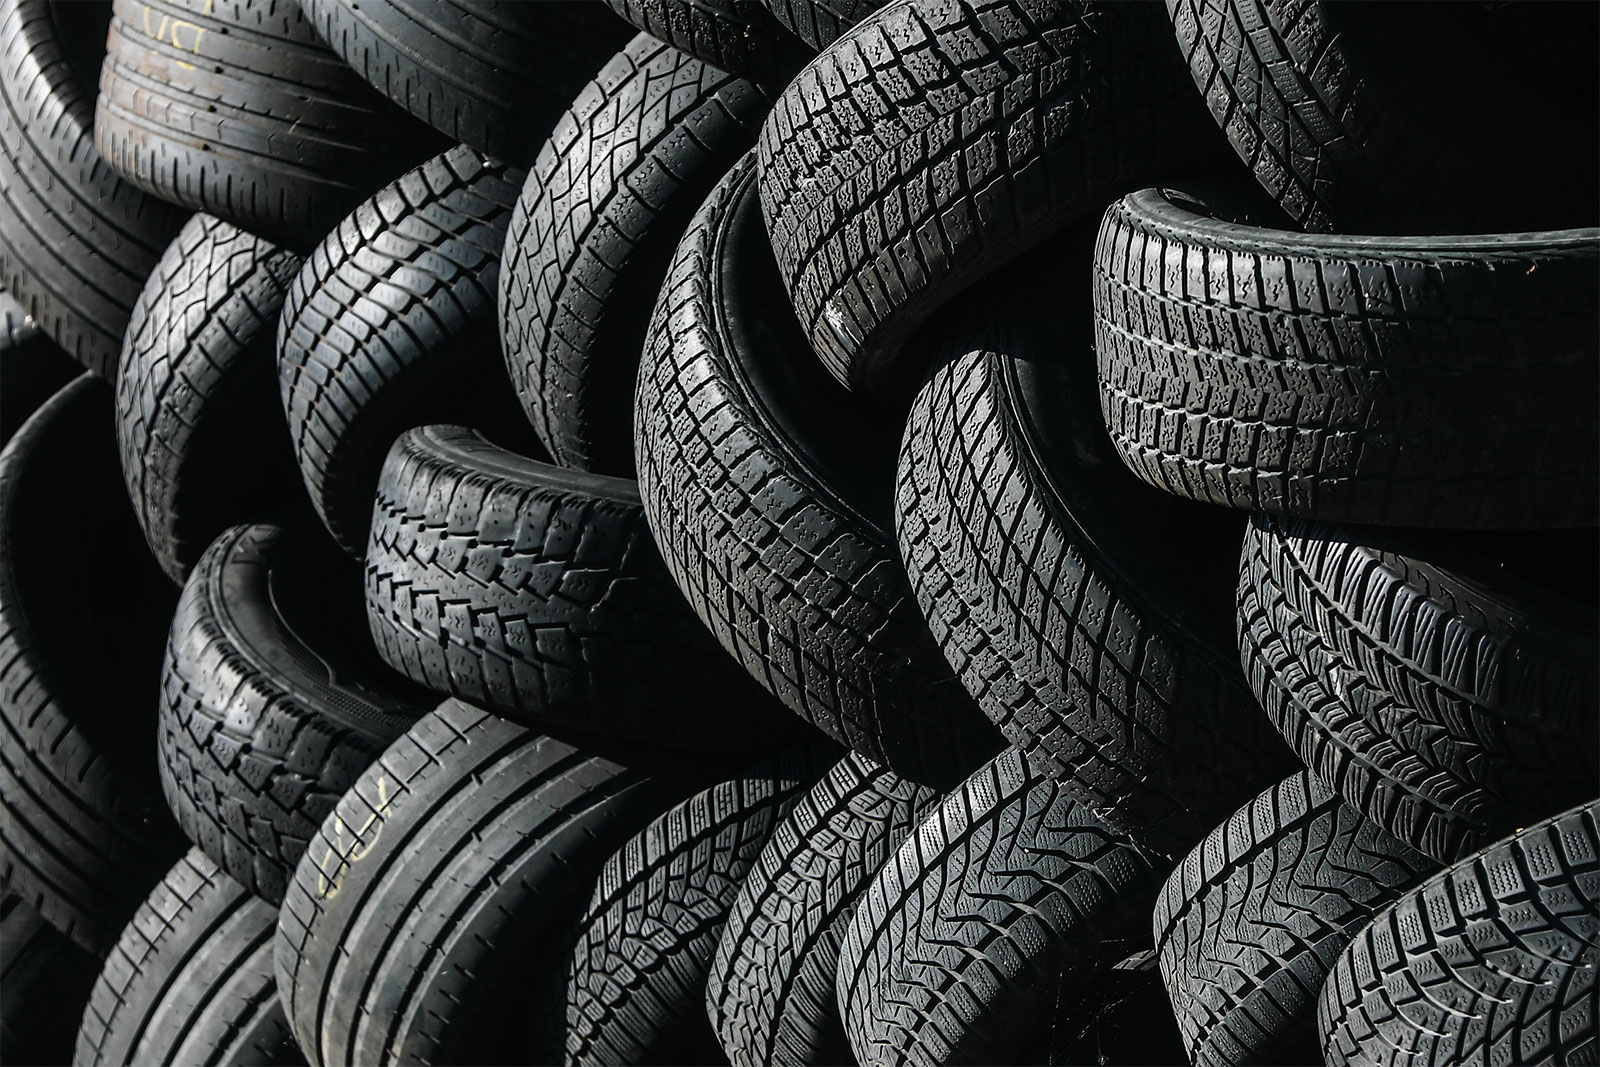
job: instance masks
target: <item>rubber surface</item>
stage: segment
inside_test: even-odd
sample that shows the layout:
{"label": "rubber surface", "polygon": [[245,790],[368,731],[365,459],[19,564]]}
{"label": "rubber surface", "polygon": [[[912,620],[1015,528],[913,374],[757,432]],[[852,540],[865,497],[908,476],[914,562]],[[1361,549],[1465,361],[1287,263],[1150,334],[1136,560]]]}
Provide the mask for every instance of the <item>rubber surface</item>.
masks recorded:
{"label": "rubber surface", "polygon": [[289,1067],[303,1062],[277,996],[272,960],[276,910],[235,883],[197,849],[179,861],[143,903],[111,951],[89,997],[72,1062],[80,1067],[117,1064],[227,1064],[242,1067]]}
{"label": "rubber surface", "polygon": [[95,119],[95,144],[110,166],[139,188],[304,251],[316,243],[354,205],[395,174],[442,148],[439,139],[365,85],[319,38],[298,4],[259,0],[115,0]]}
{"label": "rubber surface", "polygon": [[805,62],[812,52],[779,23],[759,0],[606,0],[611,9],[637,29],[714,68],[755,82],[782,86]]}
{"label": "rubber surface", "polygon": [[99,965],[97,959],[54,928],[15,894],[0,894],[0,1062],[11,1064],[65,1063],[70,1060],[83,1006],[94,983]]}
{"label": "rubber surface", "polygon": [[446,136],[519,166],[529,166],[561,111],[582,86],[631,35],[626,25],[591,0],[473,0],[303,0],[304,11],[319,33],[350,66],[377,89]]}
{"label": "rubber surface", "polygon": [[951,678],[914,604],[892,545],[892,515],[888,498],[894,443],[893,423],[884,413],[863,407],[816,367],[792,325],[761,230],[749,158],[720,183],[685,235],[655,311],[639,376],[634,444],[647,516],[678,586],[723,647],[786,706],[830,736],[908,778],[951,786],[999,747],[999,740]]}
{"label": "rubber surface", "polygon": [[746,876],[731,908],[707,976],[706,1008],[725,1055],[735,1067],[850,1063],[852,1055],[838,1008],[835,983],[840,946],[862,890],[940,796],[932,789],[912,783],[853,752],[842,760],[800,800],[778,826]]}
{"label": "rubber surface", "polygon": [[117,474],[110,387],[84,374],[39,409],[0,453],[0,882],[91,953],[103,954],[144,895],[182,850],[182,838],[162,802],[155,766],[155,721],[161,644],[176,593],[146,552]]}
{"label": "rubber surface", "polygon": [[1327,1064],[1404,1064],[1431,1067],[1467,1063],[1589,1063],[1600,1049],[1600,988],[1600,804],[1593,801],[1525,829],[1431,879],[1379,913],[1335,962],[1318,1006],[1318,1024]]}
{"label": "rubber surface", "polygon": [[606,861],[579,929],[567,976],[566,1063],[574,1065],[712,1062],[719,1050],[705,1011],[707,971],[733,901],[776,826],[837,758],[837,748],[819,745],[766,759],[680,802],[647,825]]}
{"label": "rubber surface", "polygon": [[189,212],[150,197],[119,177],[100,156],[93,141],[95,87],[105,46],[110,3],[50,3],[45,0],[3,0],[0,4],[0,254],[0,280],[38,324],[69,355],[107,379],[115,375],[124,329],[145,280]]}
{"label": "rubber surface", "polygon": [[549,1063],[560,1056],[560,990],[570,926],[577,921],[604,860],[657,813],[691,790],[577,749],[454,701],[447,701],[397,740],[342,799],[301,862],[280,914],[275,958],[280,991],[294,1031],[311,1064]]}
{"label": "rubber surface", "polygon": [[388,448],[406,429],[434,422],[459,421],[494,434],[523,425],[500,356],[495,300],[507,224],[525,173],[464,146],[457,146],[403,175],[356,208],[311,253],[289,290],[278,326],[277,366],[282,404],[308,495],[335,541],[357,558],[365,546],[379,471]]}
{"label": "rubber surface", "polygon": [[819,51],[828,47],[852,26],[882,6],[887,0],[760,0],[776,20],[813,48]]}
{"label": "rubber surface", "polygon": [[388,671],[378,659],[363,624],[361,569],[323,543],[271,525],[241,525],[226,530],[203,555],[179,599],[166,654],[159,725],[161,779],[164,793],[182,828],[231,878],[274,904],[280,901],[299,857],[334,804],[383,749],[438,700]]}
{"label": "rubber surface", "polygon": [[[1518,572],[1539,565],[1532,557],[1564,548],[1564,541],[1462,540],[1398,536],[1258,517],[1247,534],[1239,579],[1239,636],[1245,670],[1268,715],[1312,772],[1401,840],[1445,863],[1553,812],[1600,793],[1600,676],[1594,652],[1600,636],[1593,587],[1584,591],[1578,569],[1556,573],[1548,585]],[[1574,558],[1594,560],[1594,534],[1575,536]]]}
{"label": "rubber surface", "polygon": [[772,98],[750,83],[721,72],[645,34],[638,35],[581,90],[540,152],[517,206],[506,243],[500,294],[505,359],[527,416],[554,459],[561,465],[616,475],[632,475],[634,466],[631,427],[635,373],[652,309],[676,247],[696,210],[726,171],[752,146]]}
{"label": "rubber surface", "polygon": [[1128,195],[1106,212],[1095,251],[1095,315],[1103,413],[1120,456],[1138,476],[1173,493],[1220,505],[1338,521],[1455,527],[1595,526],[1600,520],[1600,440],[1591,400],[1600,388],[1600,229],[1462,237],[1311,236],[1221,221],[1181,195],[1153,189]]}
{"label": "rubber surface", "polygon": [[1149,912],[1161,874],[1127,839],[1113,833],[1011,749],[987,764],[941,802],[887,862],[864,892],[846,933],[839,962],[838,1001],[854,1053],[861,1065],[1015,1063],[1028,1044],[1048,1036],[1053,1006],[1090,989],[1099,973],[1146,945]]}
{"label": "rubber surface", "polygon": [[168,576],[180,584],[208,544],[229,524],[302,508],[280,412],[272,401],[274,329],[290,281],[300,267],[300,257],[211,216],[195,215],[160,259],[135,306],[125,338],[116,388],[116,429],[123,479],[151,552]]}
{"label": "rubber surface", "polygon": [[1398,841],[1304,771],[1267,790],[1210,833],[1168,877],[1154,908],[1153,929],[1163,977],[1182,1033],[1185,1056],[1194,1067],[1321,1062],[1315,1026],[1316,1001],[1332,960],[1375,913],[1436,871],[1439,865]]}
{"label": "rubber surface", "polygon": [[0,447],[11,438],[31,413],[80,373],[83,368],[49,339],[10,293],[0,287]]}
{"label": "rubber surface", "polygon": [[366,559],[367,620],[381,657],[400,673],[429,688],[461,697],[512,718],[677,749],[738,752],[769,746],[791,723],[726,658],[693,619],[672,584],[648,529],[633,481],[572,472],[510,453],[459,427],[428,427],[408,432],[394,445],[383,468]]}
{"label": "rubber surface", "polygon": [[914,384],[925,347],[916,346],[899,361],[912,333],[944,304],[996,267],[1128,188],[1177,167],[1187,172],[1209,164],[1221,148],[1168,40],[1168,30],[1155,5],[1061,0],[893,0],[846,32],[787,86],[764,125],[759,146],[762,208],[784,282],[810,344],[833,374],[852,388],[894,393]]}

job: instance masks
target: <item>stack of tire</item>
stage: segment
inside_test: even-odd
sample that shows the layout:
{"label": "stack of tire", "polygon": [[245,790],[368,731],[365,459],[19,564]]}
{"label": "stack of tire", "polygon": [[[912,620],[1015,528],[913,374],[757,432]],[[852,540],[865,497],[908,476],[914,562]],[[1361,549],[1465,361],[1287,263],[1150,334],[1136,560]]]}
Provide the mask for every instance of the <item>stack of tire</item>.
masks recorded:
{"label": "stack of tire", "polygon": [[105,1064],[1592,1063],[1600,1052],[1600,69],[1594,5],[1346,5],[1327,0],[546,0],[0,0],[0,1062]]}

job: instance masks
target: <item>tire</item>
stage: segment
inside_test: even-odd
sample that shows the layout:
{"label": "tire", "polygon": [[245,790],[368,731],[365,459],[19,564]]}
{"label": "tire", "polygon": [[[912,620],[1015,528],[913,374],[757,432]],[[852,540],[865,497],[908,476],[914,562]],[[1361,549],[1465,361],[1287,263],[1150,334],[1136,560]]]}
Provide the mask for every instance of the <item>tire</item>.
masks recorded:
{"label": "tire", "polygon": [[10,439],[34,411],[81,372],[83,367],[60,349],[48,338],[11,294],[0,287],[0,446]]}
{"label": "tire", "polygon": [[203,555],[179,599],[166,655],[159,726],[161,780],[167,801],[185,833],[237,883],[277,905],[305,848],[340,797],[393,740],[438,702],[432,695],[394,676],[379,662],[363,624],[360,568],[323,544],[271,525],[242,525],[226,530]]}
{"label": "tire", "polygon": [[69,1062],[82,1009],[97,974],[99,961],[54,928],[17,895],[0,894],[0,1064],[44,1064]]}
{"label": "tire", "polygon": [[814,49],[819,51],[829,47],[852,26],[883,6],[886,0],[760,0],[777,21]]}
{"label": "tire", "polygon": [[77,1066],[139,1064],[225,1064],[255,1067],[304,1064],[277,996],[272,955],[276,910],[232,881],[198,849],[181,858],[141,906],[109,955],[86,1004],[73,1062]]}
{"label": "tire", "polygon": [[182,837],[165,809],[155,769],[154,731],[161,643],[176,592],[145,551],[117,474],[109,387],[84,374],[40,408],[0,453],[0,882],[88,952],[102,956],[146,892],[183,849]]}
{"label": "tire", "polygon": [[938,363],[912,404],[901,448],[896,513],[900,552],[934,638],[970,694],[1011,743],[1110,826],[1175,859],[1255,792],[1292,770],[1294,763],[1247,690],[1228,631],[1232,557],[1242,524],[1233,517],[1174,500],[1141,485],[1120,467],[1102,434],[1095,401],[1086,294],[1064,300],[1087,242],[1067,242],[1021,262],[972,296],[972,315],[946,324]]}
{"label": "tire", "polygon": [[1315,1023],[1316,999],[1332,960],[1375,913],[1438,870],[1438,864],[1398,841],[1304,771],[1267,790],[1210,833],[1169,876],[1154,908],[1153,930],[1163,978],[1181,1029],[1186,1060],[1197,1067],[1245,1064],[1321,1063]]}
{"label": "tire", "polygon": [[207,545],[229,524],[293,511],[300,503],[293,462],[285,440],[283,419],[272,399],[274,330],[286,292],[301,263],[298,256],[208,215],[193,216],[159,261],[132,313],[116,383],[116,432],[124,484],[151,552],[172,581],[181,584]]}
{"label": "tire", "polygon": [[[1240,157],[1301,229],[1322,232],[1439,234],[1591,225],[1600,220],[1592,176],[1600,166],[1592,88],[1597,74],[1591,43],[1600,29],[1593,11],[1556,8],[1424,10],[1399,11],[1379,29],[1334,3],[1279,0],[1167,0],[1174,28],[1196,84]],[[1473,69],[1494,72],[1484,79],[1460,76]]]}
{"label": "tire", "polygon": [[819,1065],[851,1063],[851,1052],[838,1006],[835,983],[840,946],[862,890],[940,796],[933,790],[906,780],[852,752],[807,793],[775,829],[733,902],[708,974],[706,1008],[725,1055],[735,1067]]}
{"label": "tire", "polygon": [[915,609],[893,548],[887,488],[895,442],[889,419],[854,400],[815,367],[795,329],[775,277],[757,209],[749,157],[719,185],[688,230],[657,304],[640,370],[634,434],[641,495],[665,560],[685,597],[728,652],[795,713],[827,734],[907,778],[935,785],[953,785],[1000,744],[951,677]]}
{"label": "tire", "polygon": [[1180,1064],[1186,1061],[1184,1048],[1152,951],[1144,949],[1096,975],[1092,988],[1077,998],[1055,1006],[1048,1040],[1035,1045],[1021,1061],[1025,1063],[1065,1064]]}
{"label": "tire", "polygon": [[403,108],[450,138],[518,166],[528,166],[563,109],[586,81],[631,37],[631,30],[590,0],[542,0],[538,3],[401,0],[301,0],[306,13],[319,32],[357,73]]}
{"label": "tire", "polygon": [[50,3],[43,0],[0,1],[0,227],[0,281],[53,341],[84,366],[107,379],[114,377],[128,318],[147,277],[189,213],[145,194],[118,176],[99,155],[93,140],[94,95],[110,11],[110,3]]}
{"label": "tire", "polygon": [[225,0],[200,6],[180,0],[115,0],[95,119],[96,145],[108,164],[128,181],[154,195],[211,215],[301,252],[308,250],[362,199],[398,172],[441,149],[438,138],[396,109],[361,81],[318,37],[298,5],[259,0]]}
{"label": "tire", "polygon": [[592,754],[449,700],[398,739],[342,799],[301,862],[280,914],[276,956],[279,989],[294,1031],[312,1064],[546,1063],[560,1057],[559,1017],[568,938],[605,860],[650,818],[693,789]]}
{"label": "tire", "polygon": [[611,9],[637,29],[718,70],[762,84],[781,86],[806,62],[812,52],[783,27],[759,0],[606,0]]}
{"label": "tire", "polygon": [[1309,768],[1350,803],[1402,841],[1441,862],[1449,862],[1538,819],[1600,792],[1600,675],[1593,654],[1600,637],[1591,578],[1586,592],[1578,567],[1540,579],[1541,553],[1594,564],[1595,535],[1589,530],[1567,540],[1427,540],[1258,517],[1246,537],[1240,575],[1238,626],[1244,668],[1267,714]]}
{"label": "tire", "polygon": [[1310,236],[1225,222],[1184,206],[1185,196],[1152,189],[1128,195],[1106,212],[1095,251],[1095,317],[1103,415],[1122,460],[1145,481],[1179,495],[1226,506],[1342,522],[1454,527],[1593,526],[1600,522],[1600,440],[1591,400],[1600,388],[1600,230],[1421,238]]}
{"label": "tire", "polygon": [[329,532],[346,552],[359,558],[365,547],[379,471],[388,448],[406,429],[434,422],[463,421],[499,437],[524,424],[503,367],[495,311],[495,297],[507,225],[525,174],[463,145],[458,146],[405,174],[359,206],[312,252],[290,288],[279,323],[277,361],[281,397],[306,490]]}
{"label": "tire", "polygon": [[651,311],[677,245],[697,209],[722,176],[753,144],[772,98],[748,82],[718,72],[674,48],[641,33],[582,89],[540,153],[517,206],[506,245],[499,302],[506,362],[527,416],[556,463],[621,477],[634,474],[631,422],[638,355],[644,345]]}
{"label": "tire", "polygon": [[863,1067],[892,1064],[1015,1063],[1026,1046],[1048,1037],[1052,1006],[1091,989],[1099,974],[1145,946],[1149,913],[1161,875],[1129,840],[1113,833],[1012,749],[987,764],[941,802],[880,870],[862,896],[843,941],[838,973],[839,1006],[854,1054]]}
{"label": "tire", "polygon": [[759,139],[762,210],[782,277],[809,343],[829,370],[852,389],[902,395],[922,373],[905,342],[940,307],[989,272],[1130,186],[1175,167],[1203,168],[1220,149],[1166,40],[1167,30],[1155,5],[961,0],[894,0],[860,22],[796,76],[777,101]]}
{"label": "tire", "polygon": [[1577,1064],[1593,1062],[1597,1048],[1597,974],[1600,959],[1600,803],[1590,801],[1559,816],[1531,826],[1426,881],[1378,914],[1335,961],[1317,1008],[1326,1063],[1415,1064],[1419,1067],[1502,1062]]}
{"label": "tire", "polygon": [[707,971],[735,896],[775,828],[837,758],[832,746],[816,746],[769,758],[688,798],[659,816],[606,861],[579,929],[567,976],[566,1062],[571,1065],[713,1063],[721,1053],[705,1012]]}

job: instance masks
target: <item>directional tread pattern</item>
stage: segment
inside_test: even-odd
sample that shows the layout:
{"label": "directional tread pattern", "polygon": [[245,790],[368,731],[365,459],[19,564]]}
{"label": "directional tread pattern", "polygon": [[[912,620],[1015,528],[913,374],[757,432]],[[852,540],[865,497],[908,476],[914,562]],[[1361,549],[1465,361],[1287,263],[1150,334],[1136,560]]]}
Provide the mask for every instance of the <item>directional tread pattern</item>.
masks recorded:
{"label": "directional tread pattern", "polygon": [[495,302],[507,225],[526,173],[462,145],[413,169],[358,206],[314,249],[289,289],[278,330],[279,389],[302,476],[313,505],[340,546],[357,557],[364,548],[378,473],[389,446],[406,428],[458,419],[485,431],[522,421],[510,397],[499,347]]}
{"label": "directional tread pattern", "polygon": [[1426,1067],[1471,1063],[1593,1063],[1600,1046],[1600,805],[1591,802],[1521,831],[1427,881],[1378,914],[1335,961],[1317,1008],[1327,1065],[1366,1064]]}
{"label": "directional tread pattern", "polygon": [[582,89],[541,150],[512,220],[500,290],[504,356],[527,415],[553,457],[562,465],[617,475],[632,474],[631,420],[635,369],[655,300],[684,229],[719,179],[753,144],[772,99],[749,82],[730,76],[648,35],[639,34]]}
{"label": "directional tread pattern", "polygon": [[733,901],[775,827],[828,768],[830,750],[819,746],[770,758],[683,801],[655,819],[606,862],[579,930],[568,974],[566,1061],[572,1065],[680,1062],[716,1048],[705,1012],[707,971]]}
{"label": "directional tread pattern", "polygon": [[794,1066],[848,1063],[851,1056],[837,1002],[836,977],[840,946],[862,890],[940,797],[936,791],[901,778],[853,752],[842,760],[797,803],[772,834],[735,898],[709,971],[705,1005],[724,1052],[734,1067]]}
{"label": "directional tread pattern", "polygon": [[85,1067],[128,1064],[236,1064],[245,1067],[303,1064],[277,995],[272,956],[276,909],[233,882],[198,849],[179,861],[143,903],[111,951],[89,997],[72,1062]]}
{"label": "directional tread pattern", "polygon": [[1409,845],[1445,863],[1535,819],[1600,792],[1600,676],[1593,655],[1598,633],[1595,610],[1499,575],[1501,561],[1484,559],[1455,570],[1368,542],[1357,532],[1292,520],[1257,519],[1247,534],[1240,573],[1238,623],[1244,668],[1264,709],[1308,767],[1358,809]]}
{"label": "directional tread pattern", "polygon": [[1162,973],[1190,1061],[1195,1067],[1316,1061],[1318,1051],[1315,1024],[1316,1002],[1332,960],[1377,911],[1432,874],[1439,865],[1398,841],[1303,771],[1260,795],[1208,835],[1169,876],[1154,908],[1153,927]]}
{"label": "directional tread pattern", "polygon": [[274,330],[290,282],[300,267],[300,257],[209,215],[195,215],[160,259],[135,307],[126,333],[116,388],[116,428],[124,482],[150,549],[170,578],[181,583],[202,552],[227,525],[257,516],[292,497],[295,481],[278,410],[272,402]]}
{"label": "directional tread pattern", "polygon": [[783,85],[812,53],[775,19],[760,0],[606,0],[614,11],[637,29],[714,68],[758,83]]}
{"label": "directional tread pattern", "polygon": [[1096,974],[1146,946],[1149,913],[1161,875],[1127,839],[1113,833],[1012,748],[984,767],[943,800],[891,857],[864,892],[844,938],[838,970],[838,999],[855,1056],[862,1065],[1016,1062],[1026,1045],[1047,1035],[1053,1005],[1092,988]]}
{"label": "directional tread pattern", "polygon": [[1318,238],[1221,222],[1176,205],[1156,189],[1127,195],[1107,211],[1097,242],[1094,273],[1095,323],[1103,414],[1121,458],[1141,479],[1175,494],[1226,506],[1337,521],[1459,527],[1593,526],[1600,520],[1600,437],[1589,401],[1600,389],[1600,229],[1471,238]]}

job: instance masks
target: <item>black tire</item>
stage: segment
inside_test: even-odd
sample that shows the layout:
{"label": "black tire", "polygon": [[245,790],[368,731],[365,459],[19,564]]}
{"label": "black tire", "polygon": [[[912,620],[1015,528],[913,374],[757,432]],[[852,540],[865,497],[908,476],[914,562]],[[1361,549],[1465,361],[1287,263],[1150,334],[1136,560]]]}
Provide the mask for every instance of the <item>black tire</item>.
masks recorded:
{"label": "black tire", "polygon": [[585,85],[540,152],[517,206],[507,242],[499,296],[505,359],[528,417],[553,458],[561,465],[621,476],[633,474],[632,417],[636,369],[653,306],[681,236],[717,181],[753,144],[772,98],[750,83],[724,74],[642,33]]}
{"label": "black tire", "polygon": [[82,1011],[99,969],[98,960],[53,927],[19,897],[8,892],[0,896],[0,1064],[62,1064],[70,1061]]}
{"label": "black tire", "polygon": [[35,410],[82,371],[83,367],[64,352],[49,339],[10,293],[0,287],[0,446],[10,439]]}
{"label": "black tire", "polygon": [[1593,801],[1521,831],[1422,884],[1378,914],[1334,962],[1317,1008],[1326,1064],[1401,1064],[1428,1067],[1462,1064],[1529,1063],[1582,1064],[1595,1062],[1600,1040],[1596,1006],[1600,996],[1600,803]]}
{"label": "black tire", "polygon": [[606,0],[611,9],[637,29],[718,70],[762,84],[781,86],[807,61],[812,52],[772,16],[760,0]]}
{"label": "black tire", "polygon": [[1254,1064],[1321,1063],[1315,1022],[1316,1000],[1332,960],[1377,911],[1438,870],[1438,864],[1398,841],[1304,771],[1267,790],[1210,833],[1169,876],[1154,908],[1153,929],[1163,977],[1181,1031],[1186,1058],[1196,1067]]}
{"label": "black tire", "polygon": [[319,39],[298,4],[255,0],[227,0],[199,5],[173,0],[115,0],[95,119],[95,143],[109,165],[133,184],[157,196],[202,211],[303,252],[320,240],[355,204],[400,171],[444,147],[434,135],[379,96]]}
{"label": "black tire", "polygon": [[836,748],[816,746],[770,758],[688,798],[659,816],[606,861],[580,925],[567,977],[566,1062],[570,1065],[713,1063],[721,1053],[705,1009],[707,972],[734,899],[775,828],[837,758]]}
{"label": "black tire", "polygon": [[1145,481],[1177,494],[1225,506],[1346,522],[1465,527],[1593,526],[1600,521],[1600,437],[1592,402],[1600,387],[1600,229],[1463,237],[1403,238],[1312,236],[1221,221],[1183,195],[1152,189],[1128,195],[1106,212],[1095,251],[1095,316],[1103,414],[1122,460]]}
{"label": "black tire", "polygon": [[276,959],[279,986],[293,1029],[312,1064],[546,1063],[560,1058],[561,989],[571,926],[579,919],[603,862],[649,819],[692,789],[594,755],[454,701],[447,701],[395,742],[342,799],[301,862],[280,914]]}
{"label": "black tire", "polygon": [[[1380,25],[1326,0],[1167,0],[1179,44],[1218,124],[1260,182],[1301,229],[1324,232],[1437,234],[1592,225],[1600,220],[1593,176],[1600,168],[1594,42],[1600,23],[1587,5],[1464,5],[1447,9],[1419,5],[1395,10]],[[1462,77],[1467,70],[1493,71],[1487,77]]]}
{"label": "black tire", "polygon": [[525,174],[461,145],[413,169],[359,206],[311,253],[288,293],[278,330],[278,372],[281,397],[307,493],[325,525],[344,551],[359,558],[365,547],[379,471],[390,445],[407,429],[432,422],[463,421],[497,436],[524,424],[502,361],[494,303],[507,225]]}
{"label": "black tire", "polygon": [[587,80],[632,36],[631,30],[593,0],[488,1],[445,0],[301,0],[306,14],[320,33],[356,72],[402,107],[450,138],[521,167],[529,166],[562,110]]}
{"label": "black tire", "polygon": [[366,558],[366,600],[369,626],[383,660],[413,681],[518,720],[678,749],[743,753],[769,746],[790,722],[721,653],[690,615],[670,580],[645,521],[635,482],[569,471],[505,451],[460,427],[426,427],[405,433],[392,449],[383,467]]}
{"label": "black tire", "polygon": [[835,983],[840,946],[861,891],[940,797],[936,791],[906,780],[852,752],[837,764],[794,808],[776,828],[734,900],[708,974],[706,1008],[725,1055],[735,1067],[847,1064],[852,1056],[839,1011]]}
{"label": "black tire", "polygon": [[161,258],[135,306],[125,339],[116,386],[116,432],[124,483],[150,550],[167,575],[180,585],[204,549],[229,524],[292,510],[299,502],[297,480],[280,413],[274,401],[273,335],[288,286],[300,267],[300,257],[211,216],[194,215]]}
{"label": "black tire", "polygon": [[796,77],[780,96],[759,140],[762,209],[782,276],[811,347],[836,377],[853,389],[902,394],[919,376],[917,345],[902,359],[906,341],[939,307],[989,272],[1073,220],[1100,210],[1109,197],[1174,167],[1203,168],[1220,146],[1188,84],[1159,10],[1154,4],[951,0],[894,0],[856,25]]}
{"label": "black tire", "polygon": [[1012,748],[987,764],[947,797],[887,861],[863,894],[846,932],[838,966],[839,1005],[856,1059],[865,1067],[896,1064],[1016,1063],[1024,1050],[1048,1037],[1055,1005],[1091,991],[1098,975],[1147,945],[1149,910],[1159,888],[1160,873],[1129,840],[1110,831]]}
{"label": "black tire", "polygon": [[759,0],[766,6],[777,21],[814,49],[821,50],[830,46],[852,26],[884,5],[888,0]]}
{"label": "black tire", "polygon": [[145,194],[118,176],[97,153],[93,135],[95,86],[105,45],[111,3],[52,3],[45,0],[0,0],[0,235],[0,280],[39,325],[66,353],[107,379],[115,376],[124,330],[145,280],[189,213]]}
{"label": "black tire", "polygon": [[162,800],[155,764],[154,726],[159,686],[160,647],[176,592],[145,551],[117,474],[110,388],[84,374],[39,409],[0,453],[0,882],[92,954],[103,955],[145,893],[182,851],[183,841]]}
{"label": "black tire", "polygon": [[435,696],[391,674],[379,660],[363,625],[361,568],[321,543],[266,524],[227,529],[201,557],[180,598],[168,643],[159,726],[161,783],[170,806],[187,836],[239,883],[274,904],[279,903],[300,856],[335,803],[386,746],[437,703]]}
{"label": "black tire", "polygon": [[[1600,792],[1600,674],[1595,655],[1600,629],[1594,598],[1595,534],[1575,531],[1571,540],[1410,538],[1258,516],[1246,537],[1239,581],[1238,627],[1244,667],[1267,714],[1309,768],[1359,810],[1405,843],[1447,863],[1529,823]],[[1591,579],[1585,591],[1580,568],[1563,569],[1547,584],[1537,575],[1546,554],[1587,564]]]}
{"label": "black tire", "polygon": [[953,680],[913,603],[893,547],[889,489],[895,444],[891,422],[883,413],[865,408],[814,366],[788,312],[762,231],[755,194],[753,160],[747,157],[718,187],[689,228],[658,301],[639,375],[635,435],[641,495],[667,565],[690,604],[727,651],[791,710],[829,735],[907,778],[936,785],[952,785],[999,747],[999,740]]}
{"label": "black tire", "polygon": [[285,1067],[305,1063],[290,1031],[277,993],[272,954],[277,911],[233,881],[199,850],[193,850],[177,862],[136,913],[111,952],[86,1002],[73,1061],[75,1067],[145,1064],[226,1064],[241,1067]]}
{"label": "black tire", "polygon": [[1261,788],[1292,770],[1293,761],[1245,686],[1227,624],[1235,575],[1228,569],[1243,523],[1229,515],[1179,501],[1143,486],[1118,464],[1097,417],[1086,288],[1072,285],[1087,241],[1072,241],[1030,257],[974,294],[972,315],[947,325],[941,360],[912,404],[901,450],[896,511],[900,551],[936,641],[981,708],[1032,761],[1114,828],[1174,859]]}
{"label": "black tire", "polygon": [[1101,1067],[1117,1065],[1184,1064],[1185,1051],[1152,950],[1145,949],[1097,974],[1090,989],[1076,998],[1055,1005],[1048,1039],[1035,1045],[1020,1062],[1064,1065],[1091,1064]]}

